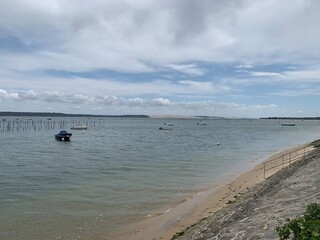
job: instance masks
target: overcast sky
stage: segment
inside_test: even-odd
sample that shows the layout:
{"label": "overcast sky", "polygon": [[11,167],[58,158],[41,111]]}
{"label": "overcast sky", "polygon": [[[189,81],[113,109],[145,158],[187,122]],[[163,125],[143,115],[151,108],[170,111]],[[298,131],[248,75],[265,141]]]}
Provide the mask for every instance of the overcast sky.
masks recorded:
{"label": "overcast sky", "polygon": [[202,115],[233,117],[303,116],[320,116],[320,0],[123,0],[0,0],[0,111],[32,111],[99,114]]}

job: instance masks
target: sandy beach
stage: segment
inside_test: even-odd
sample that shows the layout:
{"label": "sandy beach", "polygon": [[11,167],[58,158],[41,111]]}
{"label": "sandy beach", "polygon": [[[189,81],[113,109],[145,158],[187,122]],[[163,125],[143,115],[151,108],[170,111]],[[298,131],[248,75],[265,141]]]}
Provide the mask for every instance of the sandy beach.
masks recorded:
{"label": "sandy beach", "polygon": [[[307,143],[275,154],[266,159],[263,163],[258,164],[249,171],[235,177],[233,181],[226,182],[220,186],[215,186],[184,201],[166,213],[160,214],[134,226],[130,229],[127,229],[129,234],[122,236],[118,239],[142,240],[143,239],[163,240],[178,239],[242,239],[239,234],[241,233],[244,239],[252,239],[245,233],[241,230],[221,230],[221,226],[230,226],[230,221],[233,223],[238,223],[244,228],[244,221],[252,223],[254,218],[248,217],[248,212],[258,213],[257,208],[269,212],[268,206],[262,207],[243,206],[249,203],[255,205],[252,201],[257,202],[256,198],[258,198],[269,189],[282,194],[282,199],[291,199],[291,193],[282,192],[284,186],[276,185],[274,182],[284,181],[290,173],[299,167],[302,167],[315,158],[310,156],[316,154],[317,150],[312,143]],[[272,229],[268,219],[261,218],[263,222],[262,230]],[[279,216],[284,210],[283,206],[273,206],[272,209],[277,211]],[[275,199],[280,198],[270,196],[271,202]],[[223,238],[221,234],[223,231],[227,232]],[[237,214],[238,209],[243,212]],[[233,226],[234,229],[242,228]],[[306,206],[304,200],[302,206]],[[232,217],[237,218],[232,221]],[[281,221],[280,217],[277,223]],[[262,228],[257,222],[259,228]],[[245,208],[246,214],[243,213]],[[302,213],[305,210],[301,209]],[[224,221],[229,221],[228,224]]]}
{"label": "sandy beach", "polygon": [[[320,189],[320,177],[318,173],[320,166],[320,151],[318,147],[311,151],[300,161],[296,161],[289,166],[278,171],[264,181],[251,187],[248,191],[234,200],[231,204],[212,215],[206,218],[184,231],[177,234],[173,239],[177,240],[224,239],[279,239],[278,235],[275,231],[275,228],[284,224],[287,219],[301,216],[305,211],[307,205],[314,202],[319,203]],[[295,153],[297,149],[293,149],[293,151],[286,152],[290,154]],[[234,183],[228,186],[234,187]]]}

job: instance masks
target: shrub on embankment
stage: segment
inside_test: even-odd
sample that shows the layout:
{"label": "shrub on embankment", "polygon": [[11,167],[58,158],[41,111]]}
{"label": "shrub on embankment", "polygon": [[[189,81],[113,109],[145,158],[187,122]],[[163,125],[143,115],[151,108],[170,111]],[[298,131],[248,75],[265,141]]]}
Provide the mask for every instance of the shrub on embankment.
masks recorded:
{"label": "shrub on embankment", "polygon": [[320,240],[320,204],[313,203],[309,204],[305,213],[303,217],[297,218],[292,220],[288,219],[288,223],[287,223],[282,226],[276,228],[276,233],[277,231],[281,240],[291,239],[296,240]]}

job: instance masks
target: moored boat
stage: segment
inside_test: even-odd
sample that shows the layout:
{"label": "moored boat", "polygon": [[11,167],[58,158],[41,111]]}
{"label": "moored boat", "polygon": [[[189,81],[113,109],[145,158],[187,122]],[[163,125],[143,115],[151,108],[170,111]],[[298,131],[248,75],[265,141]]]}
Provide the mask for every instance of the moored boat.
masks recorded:
{"label": "moored boat", "polygon": [[55,135],[55,139],[58,141],[70,141],[70,137],[72,136],[72,133],[68,133],[67,131],[63,130],[59,132],[59,133]]}
{"label": "moored boat", "polygon": [[161,127],[159,127],[159,130],[172,130],[174,128]]}
{"label": "moored boat", "polygon": [[284,126],[295,126],[297,124],[291,123],[284,123],[280,125]]}
{"label": "moored boat", "polygon": [[76,125],[70,128],[72,130],[85,130],[89,127],[88,126],[82,125]]}

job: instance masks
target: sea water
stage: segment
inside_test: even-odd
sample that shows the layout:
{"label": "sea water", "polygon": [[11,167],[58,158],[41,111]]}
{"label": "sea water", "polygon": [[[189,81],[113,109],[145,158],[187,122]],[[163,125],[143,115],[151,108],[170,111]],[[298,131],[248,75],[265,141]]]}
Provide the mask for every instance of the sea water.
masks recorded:
{"label": "sea water", "polygon": [[[240,173],[251,168],[266,156],[280,150],[317,139],[320,134],[320,121],[289,121],[297,124],[293,127],[283,127],[275,120],[205,120],[206,125],[197,125],[198,120],[194,119],[109,118],[104,118],[102,125],[100,119],[90,118],[93,122],[86,131],[70,130],[70,126],[62,125],[43,128],[38,127],[17,131],[17,125],[11,129],[6,128],[0,132],[0,239],[12,240],[97,239],[116,239],[116,233],[123,231],[131,224],[166,211],[181,201],[205,189],[208,185],[218,183],[230,177],[230,173]],[[70,142],[57,142],[53,135],[58,133],[62,126],[73,133]],[[168,121],[174,124],[171,130],[159,130]],[[65,121],[54,117],[51,121]],[[75,119],[69,119],[69,123],[76,123]],[[36,118],[38,122],[46,119]]]}

